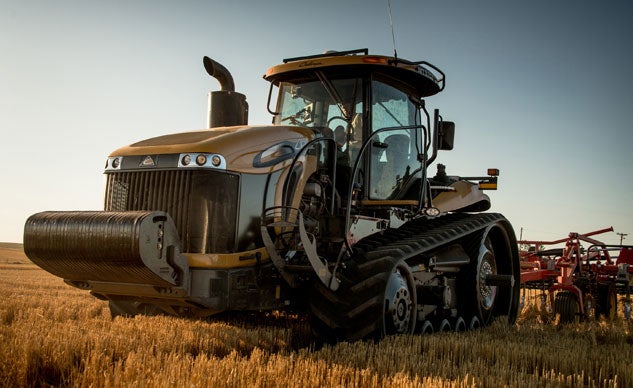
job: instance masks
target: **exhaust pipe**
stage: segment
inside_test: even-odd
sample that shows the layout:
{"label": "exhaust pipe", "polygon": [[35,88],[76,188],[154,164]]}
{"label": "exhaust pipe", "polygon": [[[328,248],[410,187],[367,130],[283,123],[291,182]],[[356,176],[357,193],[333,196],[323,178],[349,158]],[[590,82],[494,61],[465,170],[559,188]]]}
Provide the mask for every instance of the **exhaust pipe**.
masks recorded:
{"label": "exhaust pipe", "polygon": [[210,58],[205,55],[203,59],[203,64],[208,74],[213,77],[217,79],[221,87],[221,91],[226,91],[235,92],[235,87],[234,82],[232,76],[228,70],[224,66]]}
{"label": "exhaust pipe", "polygon": [[208,128],[230,126],[247,125],[248,121],[248,104],[244,95],[235,91],[235,87],[232,75],[224,66],[210,58],[206,56],[203,59],[203,64],[208,74],[216,79],[220,84],[221,90],[208,93]]}

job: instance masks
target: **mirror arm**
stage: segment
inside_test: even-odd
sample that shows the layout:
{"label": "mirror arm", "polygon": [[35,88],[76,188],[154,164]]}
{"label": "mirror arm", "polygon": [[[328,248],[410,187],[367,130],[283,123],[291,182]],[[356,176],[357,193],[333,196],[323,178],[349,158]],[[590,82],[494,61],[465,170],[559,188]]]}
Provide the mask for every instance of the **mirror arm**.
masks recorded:
{"label": "mirror arm", "polygon": [[267,107],[268,112],[274,116],[276,116],[280,114],[279,112],[275,112],[270,109],[270,104],[272,93],[272,89],[273,91],[274,84],[271,82],[268,95],[267,103],[266,107]]}
{"label": "mirror arm", "polygon": [[427,161],[427,165],[431,164],[435,160],[437,156],[438,147],[439,127],[439,122],[442,120],[439,114],[439,109],[435,109],[434,112],[433,135],[432,133],[432,153],[431,157]]}

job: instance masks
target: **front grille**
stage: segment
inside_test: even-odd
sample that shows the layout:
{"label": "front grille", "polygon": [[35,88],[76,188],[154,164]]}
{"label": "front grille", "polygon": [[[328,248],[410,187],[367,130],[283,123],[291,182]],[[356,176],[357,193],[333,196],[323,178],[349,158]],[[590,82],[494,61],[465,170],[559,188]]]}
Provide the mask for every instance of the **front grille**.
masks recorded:
{"label": "front grille", "polygon": [[[162,171],[152,170],[150,171],[128,171],[108,173],[104,209],[108,211],[160,210],[169,213],[176,225],[179,233],[182,252],[199,253],[223,253],[235,251],[236,215],[239,191],[239,176],[222,172],[195,170],[174,170]],[[221,224],[222,228],[217,227]]]}

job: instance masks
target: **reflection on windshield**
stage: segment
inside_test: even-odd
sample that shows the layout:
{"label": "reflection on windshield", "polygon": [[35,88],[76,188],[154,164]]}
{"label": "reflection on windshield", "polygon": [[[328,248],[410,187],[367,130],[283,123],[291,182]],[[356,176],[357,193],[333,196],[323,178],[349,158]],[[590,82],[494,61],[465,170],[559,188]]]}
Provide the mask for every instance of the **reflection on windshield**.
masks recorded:
{"label": "reflection on windshield", "polygon": [[418,122],[418,110],[405,93],[391,86],[374,80],[372,84],[372,130],[377,131],[384,128],[395,128],[375,135],[376,146],[372,147],[370,183],[370,198],[375,199],[389,199],[398,192],[419,164],[417,160],[417,153],[419,139],[416,128],[402,129],[396,127],[415,126]]}
{"label": "reflection on windshield", "polygon": [[279,114],[275,119],[277,125],[294,125],[310,127],[328,127],[334,119],[338,118],[346,124],[350,124],[354,117],[361,97],[361,80],[356,78],[348,79],[338,79],[330,80],[320,72],[315,72],[315,80],[299,83],[281,82],[280,87],[280,96],[278,110]]}
{"label": "reflection on windshield", "polygon": [[275,124],[308,127],[327,137],[335,139],[337,147],[337,166],[354,166],[363,143],[363,126],[367,132],[375,132],[385,128],[393,128],[376,134],[364,153],[369,162],[358,164],[359,173],[354,179],[365,180],[364,184],[368,184],[368,192],[370,199],[390,199],[400,192],[407,181],[421,169],[418,157],[423,146],[420,134],[420,109],[409,97],[407,93],[377,79],[371,80],[371,111],[369,116],[370,122],[363,123],[363,78],[327,78],[323,72],[313,71],[312,78],[294,82],[281,82]]}
{"label": "reflection on windshield", "polygon": [[312,80],[299,82],[280,82],[278,113],[275,117],[275,125],[289,125],[313,128],[325,136],[335,138],[340,156],[340,162],[345,162],[349,165],[355,156],[354,151],[359,148],[362,142],[362,78],[329,79],[322,72],[316,71]]}

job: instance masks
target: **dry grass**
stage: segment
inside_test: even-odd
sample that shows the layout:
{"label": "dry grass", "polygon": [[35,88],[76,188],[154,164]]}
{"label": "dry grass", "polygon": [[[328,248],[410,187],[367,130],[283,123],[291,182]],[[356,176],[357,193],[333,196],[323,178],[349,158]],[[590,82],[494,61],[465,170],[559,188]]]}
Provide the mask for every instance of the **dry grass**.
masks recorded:
{"label": "dry grass", "polygon": [[162,317],[110,318],[107,304],[65,284],[24,259],[5,257],[8,248],[0,246],[0,337],[0,386],[137,386],[240,387],[245,386],[290,387],[338,386],[343,387],[424,386],[453,387],[491,386],[633,386],[631,323],[621,320],[612,323],[590,322],[562,327],[546,321],[533,303],[526,307],[517,325],[512,327],[498,323],[484,330],[457,334],[444,333],[427,336],[401,336],[388,338],[378,343],[370,342],[343,343],[317,348],[312,344],[305,321],[297,317],[278,315],[242,315],[207,321]]}

